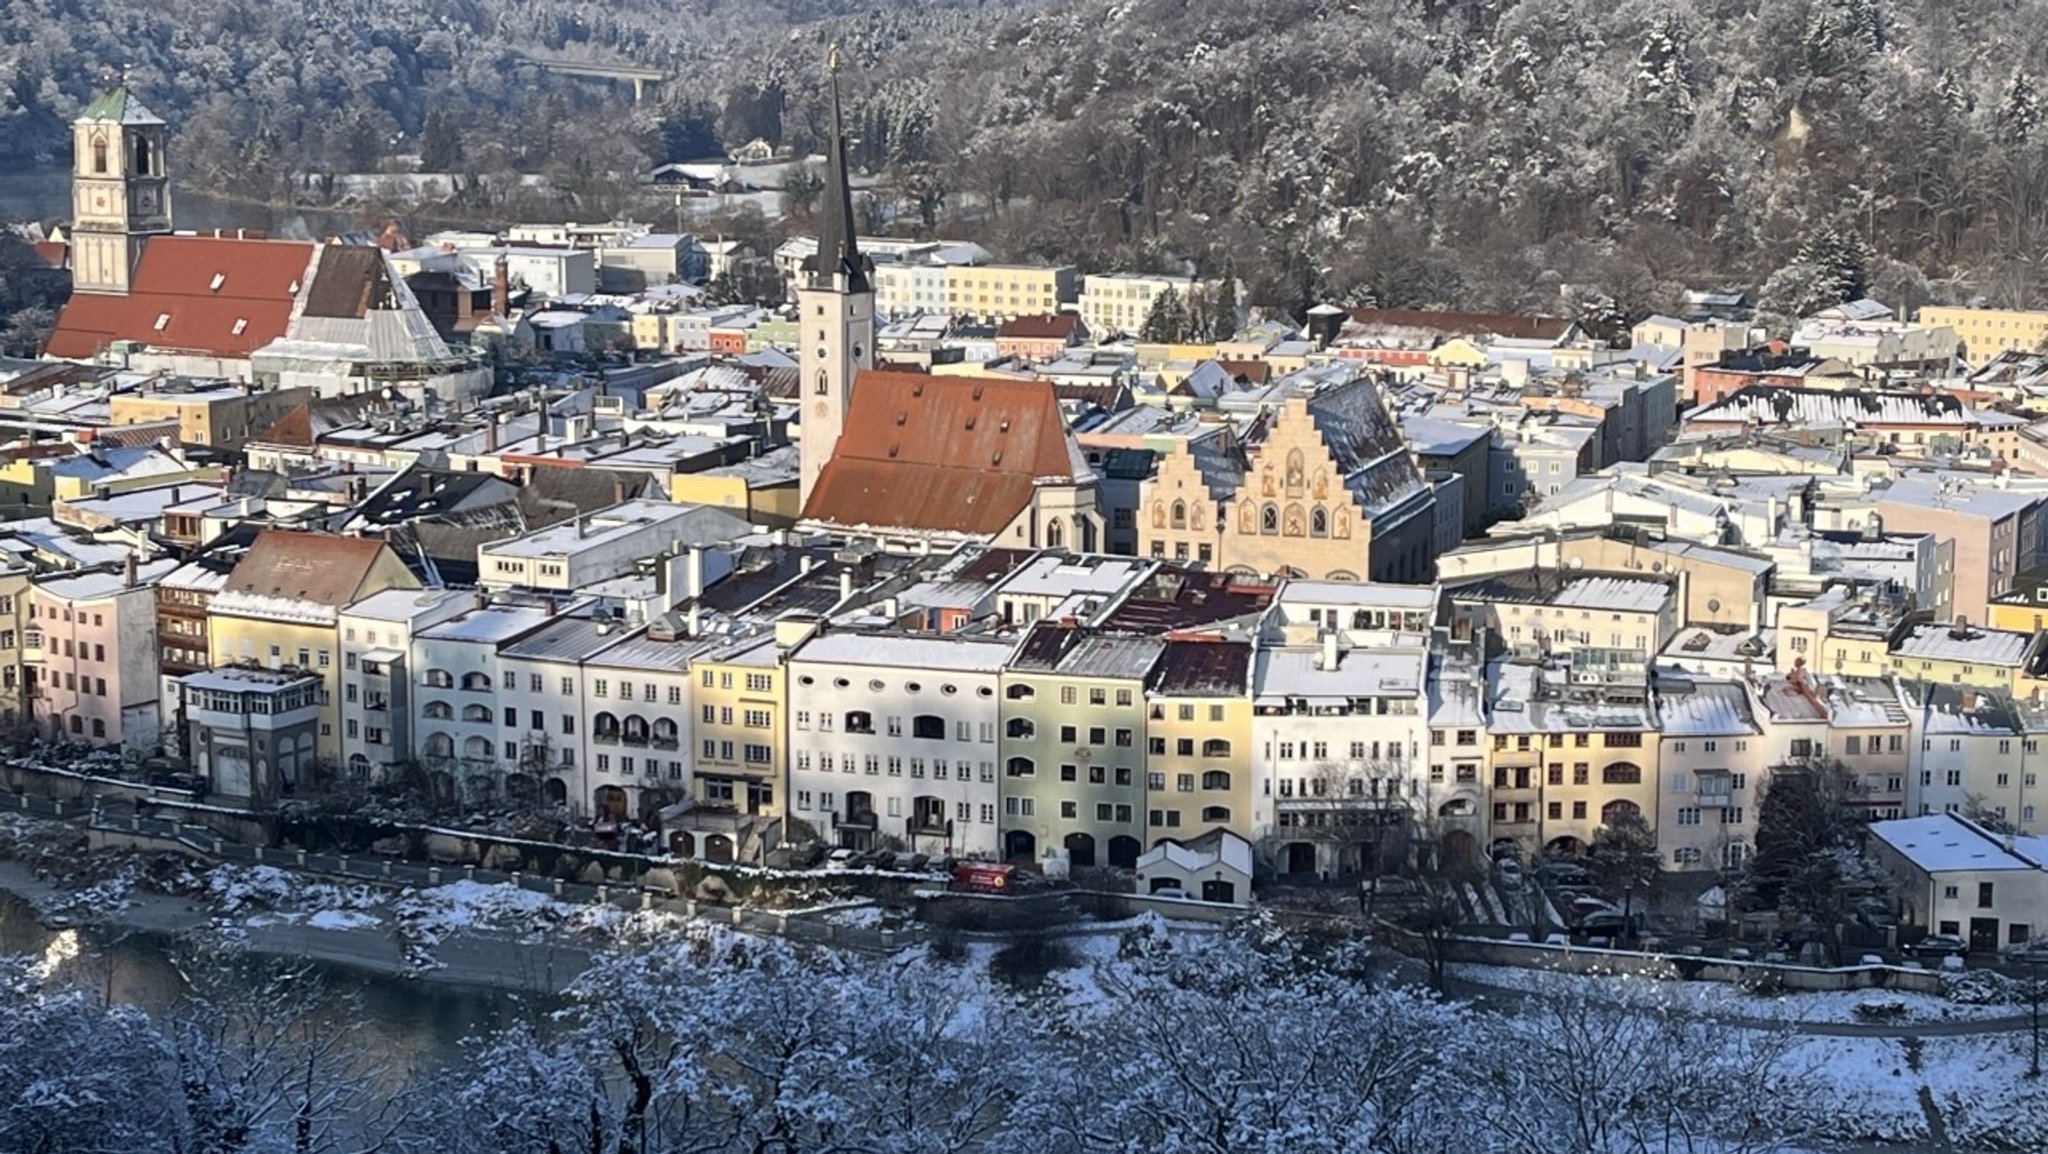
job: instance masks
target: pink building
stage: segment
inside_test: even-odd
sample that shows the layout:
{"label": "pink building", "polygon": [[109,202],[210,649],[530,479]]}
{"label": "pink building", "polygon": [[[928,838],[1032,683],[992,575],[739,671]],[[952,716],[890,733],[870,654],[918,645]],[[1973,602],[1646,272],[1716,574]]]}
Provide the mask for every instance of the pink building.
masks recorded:
{"label": "pink building", "polygon": [[99,746],[119,746],[146,753],[162,742],[157,660],[155,582],[176,566],[167,560],[139,564],[132,557],[121,567],[37,579],[31,587],[27,643],[24,654],[35,721],[43,733]]}

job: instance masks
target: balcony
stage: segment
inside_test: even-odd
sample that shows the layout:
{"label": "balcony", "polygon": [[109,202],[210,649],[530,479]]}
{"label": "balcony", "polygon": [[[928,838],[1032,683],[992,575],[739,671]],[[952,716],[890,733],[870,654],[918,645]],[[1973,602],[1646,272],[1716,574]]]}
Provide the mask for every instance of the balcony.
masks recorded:
{"label": "balcony", "polygon": [[593,732],[591,739],[594,744],[605,745],[616,745],[620,743],[622,734],[617,730],[602,730]]}
{"label": "balcony", "polygon": [[878,828],[877,812],[872,809],[847,810],[843,815],[836,816],[835,825],[840,828],[874,830]]}
{"label": "balcony", "polygon": [[389,701],[386,697],[372,695],[365,698],[364,707],[367,712],[388,713],[390,708]]}
{"label": "balcony", "polygon": [[658,750],[673,751],[680,749],[679,739],[671,737],[667,738],[656,736],[650,740],[649,745],[653,748]]}

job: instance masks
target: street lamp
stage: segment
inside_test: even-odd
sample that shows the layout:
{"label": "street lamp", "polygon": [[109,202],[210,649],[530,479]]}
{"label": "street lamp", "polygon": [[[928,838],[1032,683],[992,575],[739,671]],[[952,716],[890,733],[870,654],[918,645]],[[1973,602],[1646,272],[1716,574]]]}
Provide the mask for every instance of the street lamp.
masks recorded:
{"label": "street lamp", "polygon": [[2028,951],[2026,960],[2030,977],[2027,993],[2030,1012],[2031,1053],[2027,1077],[2031,1079],[2039,1079],[2042,1073],[2041,1060],[2041,1013],[2044,990],[2042,985],[2041,968],[2043,957],[2039,951]]}

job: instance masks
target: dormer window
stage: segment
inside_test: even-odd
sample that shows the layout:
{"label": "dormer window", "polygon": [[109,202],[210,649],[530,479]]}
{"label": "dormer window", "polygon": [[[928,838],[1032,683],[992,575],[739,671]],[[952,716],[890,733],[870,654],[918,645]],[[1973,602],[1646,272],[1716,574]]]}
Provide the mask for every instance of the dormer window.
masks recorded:
{"label": "dormer window", "polygon": [[217,292],[221,289],[225,281],[225,273],[216,272],[211,278],[209,284],[210,291]]}

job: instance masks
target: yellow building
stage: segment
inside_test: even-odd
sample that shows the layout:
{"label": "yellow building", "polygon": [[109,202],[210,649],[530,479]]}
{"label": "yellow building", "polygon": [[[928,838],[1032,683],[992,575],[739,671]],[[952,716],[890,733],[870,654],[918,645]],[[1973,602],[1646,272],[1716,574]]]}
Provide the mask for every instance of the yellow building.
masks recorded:
{"label": "yellow building", "polygon": [[977,317],[985,321],[1008,321],[1024,316],[1055,313],[1077,296],[1077,271],[1071,266],[1050,267],[1017,265],[956,265],[946,268],[947,309],[953,314]]}
{"label": "yellow building", "polygon": [[2038,351],[2048,339],[2048,311],[2003,310],[1936,306],[1928,306],[1919,311],[1918,324],[1927,328],[1947,327],[1955,332],[1968,360],[1980,365],[2004,351]]}
{"label": "yellow building", "polygon": [[1778,670],[1789,674],[1794,668],[1804,668],[1812,673],[1851,677],[1881,677],[1897,669],[1889,649],[1900,622],[1894,615],[1852,596],[1847,587],[1836,587],[1809,601],[1782,607],[1778,610],[1776,648]]}
{"label": "yellow building", "polygon": [[1676,584],[1663,576],[1624,576],[1590,571],[1529,570],[1493,574],[1445,586],[1452,609],[1453,636],[1463,639],[1479,636],[1481,629],[1497,645],[1519,653],[1632,652],[1645,657],[1659,653],[1679,628],[1678,599]]}
{"label": "yellow building", "polygon": [[1194,283],[1191,278],[1133,274],[1090,274],[1083,279],[1079,305],[1079,312],[1091,335],[1098,338],[1119,334],[1138,335],[1157,298],[1169,288],[1186,300]]}
{"label": "yellow building", "polygon": [[670,499],[677,504],[692,504],[724,509],[754,524],[780,528],[793,525],[801,512],[800,482],[794,449],[785,449],[761,458],[672,477]]}
{"label": "yellow building", "polygon": [[783,785],[787,766],[785,726],[787,683],[783,654],[806,639],[817,627],[816,621],[780,620],[773,634],[758,633],[704,652],[691,659],[692,699],[696,709],[693,787],[696,805],[703,810],[773,818],[784,814]]}
{"label": "yellow building", "polygon": [[1253,828],[1253,709],[1250,688],[1252,648],[1243,642],[1189,640],[1170,641],[1147,683],[1146,764],[1145,801],[1148,845],[1167,839],[1184,841],[1220,826],[1250,840]]}
{"label": "yellow building", "polygon": [[1531,663],[1495,662],[1489,671],[1494,699],[1489,748],[1488,844],[1513,841],[1526,853],[1574,856],[1584,852],[1599,829],[1630,813],[1654,828],[1657,821],[1659,738],[1644,686],[1604,686],[1600,701],[1578,710],[1556,704],[1542,707],[1540,701],[1564,702],[1569,672]]}
{"label": "yellow building", "polygon": [[418,589],[421,583],[382,540],[273,529],[264,531],[232,570],[225,586],[209,603],[207,629],[215,668],[237,665],[300,670],[321,676],[317,756],[325,761],[338,764],[342,748],[339,727],[342,673],[337,631],[340,610],[383,589]]}
{"label": "yellow building", "polygon": [[1237,451],[1179,449],[1163,457],[1155,476],[1140,486],[1137,530],[1139,555],[1197,563],[1232,572],[1349,581],[1427,582],[1435,553],[1433,501],[1369,379],[1348,379],[1349,369],[1339,368],[1310,395],[1294,394],[1281,403],[1264,438]]}
{"label": "yellow building", "polygon": [[112,425],[119,426],[176,422],[180,442],[224,449],[237,449],[251,437],[269,429],[294,408],[313,399],[311,388],[291,388],[257,391],[246,387],[179,380],[153,383],[135,392],[117,393],[109,401]]}
{"label": "yellow building", "polygon": [[2006,631],[1969,625],[1959,620],[1955,622],[1928,622],[1917,624],[1894,635],[1888,652],[1889,671],[1898,679],[2020,691],[2029,664],[2044,636],[2035,632]]}
{"label": "yellow building", "polygon": [[25,639],[32,566],[16,563],[0,569],[0,728],[11,729],[30,718],[32,711],[28,695],[28,683],[24,668],[23,644]]}

